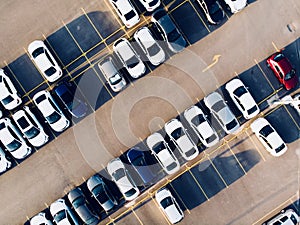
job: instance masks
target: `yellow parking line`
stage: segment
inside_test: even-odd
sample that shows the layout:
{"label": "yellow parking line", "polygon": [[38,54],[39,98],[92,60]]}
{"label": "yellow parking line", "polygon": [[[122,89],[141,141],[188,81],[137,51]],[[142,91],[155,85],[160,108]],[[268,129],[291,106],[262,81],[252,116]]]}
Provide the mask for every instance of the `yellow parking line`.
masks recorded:
{"label": "yellow parking line", "polygon": [[275,89],[272,84],[269,80],[265,73],[262,69],[260,65],[259,64],[255,58],[254,60],[255,62],[258,67],[264,76],[267,80],[274,92],[275,90]]}
{"label": "yellow parking line", "polygon": [[200,19],[204,25],[206,29],[207,29],[210,34],[211,31],[210,30],[204,21],[201,16],[198,12],[197,10],[192,3],[191,0],[188,0],[188,1],[196,13],[197,15]]}
{"label": "yellow parking line", "polygon": [[280,51],[277,47],[275,43],[272,41],[272,44],[273,46],[277,52],[281,52]]}
{"label": "yellow parking line", "polygon": [[272,93],[256,104],[260,105],[261,104],[270,98],[274,95],[276,94],[284,88],[282,87],[280,87],[280,88],[276,90]]}
{"label": "yellow parking line", "polygon": [[179,4],[172,9],[170,11],[168,8],[164,3],[162,0],[162,4],[166,10],[167,7],[168,13],[171,13],[172,12],[181,6],[185,3],[189,1],[187,0],[185,0]]}
{"label": "yellow parking line", "polygon": [[153,197],[151,194],[151,199],[153,200],[155,205],[156,205],[160,212],[163,216],[166,221],[167,221],[168,225],[171,225],[170,221],[168,219],[163,211],[162,211],[157,202]]}
{"label": "yellow parking line", "polygon": [[66,29],[76,44],[77,46],[83,54],[86,59],[86,60],[92,67],[97,76],[101,82],[102,84],[105,88],[112,98],[113,100],[114,98],[114,97],[111,93],[109,89],[107,88],[105,84],[102,80],[100,76],[96,70],[95,69],[93,65],[90,61],[89,59],[84,52],[75,38],[67,26],[64,22],[63,20],[62,22],[63,24]]}
{"label": "yellow parking line", "polygon": [[188,213],[191,214],[190,210],[188,209],[181,197],[173,186],[171,182],[170,185],[175,193],[176,193],[176,195],[184,206]]}
{"label": "yellow parking line", "polygon": [[141,225],[143,225],[143,223],[136,213],[132,207],[131,210]]}
{"label": "yellow parking line", "polygon": [[194,175],[190,170],[191,169],[188,170],[190,174],[193,178],[196,183],[202,192],[204,196],[205,196],[208,201],[210,201],[210,200],[207,195],[198,181]]}
{"label": "yellow parking line", "polygon": [[253,139],[248,132],[248,130],[245,131],[245,132],[249,138],[256,149],[260,155],[264,162],[265,161],[266,161],[265,157],[263,155],[256,144],[255,143]]}
{"label": "yellow parking line", "polygon": [[245,174],[246,176],[247,174],[247,173],[240,162],[239,162],[238,158],[237,158],[229,144],[228,142],[227,145],[234,158],[235,158],[241,168]]}
{"label": "yellow parking line", "polygon": [[208,159],[216,172],[217,172],[218,175],[226,187],[227,189],[228,187],[228,186],[226,182],[223,177],[222,177],[220,173],[214,164],[211,160],[209,156]]}

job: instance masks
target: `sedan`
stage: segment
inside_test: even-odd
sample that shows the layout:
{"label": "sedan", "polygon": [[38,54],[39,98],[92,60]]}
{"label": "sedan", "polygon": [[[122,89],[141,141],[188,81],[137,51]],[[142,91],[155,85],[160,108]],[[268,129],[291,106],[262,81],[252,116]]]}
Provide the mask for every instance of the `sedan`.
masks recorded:
{"label": "sedan", "polygon": [[256,116],[260,111],[257,104],[248,90],[245,86],[240,79],[235,78],[229,82],[225,85],[225,88],[228,92],[231,98],[237,107],[242,113],[245,119],[250,119]]}
{"label": "sedan", "polygon": [[166,132],[170,139],[177,148],[181,154],[184,159],[188,161],[194,159],[199,153],[197,146],[194,143],[184,127],[180,121],[176,119],[171,120],[165,124],[164,128]]}
{"label": "sedan", "polygon": [[211,112],[218,121],[224,130],[227,134],[235,132],[240,126],[237,120],[232,112],[220,94],[216,92],[213,92],[204,98],[204,102],[206,106],[210,109]]}
{"label": "sedan", "polygon": [[99,217],[94,214],[87,205],[87,203],[85,197],[83,193],[79,187],[76,187],[76,188],[69,192],[68,194],[68,198],[74,209],[83,222],[87,225],[96,225],[100,222]]}
{"label": "sedan", "polygon": [[49,138],[49,136],[45,133],[43,128],[28,106],[24,106],[23,110],[20,110],[14,113],[12,116],[15,122],[22,133],[24,138],[28,140],[30,144],[36,147],[39,147],[43,145],[48,142]]}
{"label": "sedan", "polygon": [[113,195],[108,187],[104,182],[100,175],[96,174],[94,175],[88,179],[87,184],[87,186],[89,190],[101,206],[106,212],[112,209],[113,209],[114,206],[118,204],[116,199]]}
{"label": "sedan", "polygon": [[225,14],[218,1],[216,0],[197,0],[197,1],[205,14],[206,17],[208,22],[212,24],[217,24],[221,22],[225,16]]}
{"label": "sedan", "polygon": [[152,14],[151,20],[155,25],[161,34],[164,40],[166,41],[169,48],[172,52],[177,53],[181,51],[185,48],[186,44],[186,42],[182,35],[177,28],[165,10],[161,9],[159,9]]}
{"label": "sedan", "polygon": [[134,38],[142,50],[143,52],[147,57],[151,64],[155,65],[156,66],[162,63],[165,59],[165,54],[163,50],[154,38],[150,30],[146,27],[143,27],[139,29],[134,33]]}
{"label": "sedan", "polygon": [[167,188],[161,188],[163,189],[159,189],[155,194],[155,198],[160,208],[167,217],[172,224],[178,223],[179,222],[184,218],[184,214],[176,200],[171,193]]}
{"label": "sedan", "polygon": [[283,210],[277,215],[266,223],[263,223],[263,225],[294,225],[299,224],[300,220],[299,215],[292,209],[286,209],[288,210]]}
{"label": "sedan", "polygon": [[113,61],[112,57],[108,57],[98,63],[98,66],[108,83],[111,88],[114,92],[118,92],[125,88],[126,86],[126,81],[124,78],[117,69]]}
{"label": "sedan", "polygon": [[2,148],[0,146],[0,173],[3,173],[4,172],[11,167],[12,163],[8,158]]}
{"label": "sedan", "polygon": [[298,83],[298,77],[295,70],[292,66],[287,57],[284,56],[281,52],[277,52],[271,56],[267,59],[267,64],[271,69],[281,84],[283,84],[286,89],[289,90],[295,87]]}
{"label": "sedan", "polygon": [[141,76],[145,73],[146,69],[145,65],[144,64],[128,40],[124,38],[121,38],[114,42],[113,46],[113,50],[129,73],[133,78],[137,78]]}
{"label": "sedan", "polygon": [[63,82],[55,87],[54,89],[54,93],[56,94],[70,114],[76,118],[80,118],[85,116],[87,112],[88,108],[87,105],[81,97],[80,99],[78,92],[76,92],[76,87],[69,82]]}
{"label": "sedan", "polygon": [[172,174],[176,172],[180,169],[180,165],[179,162],[160,133],[154,133],[148,137],[146,141],[147,145],[154,156],[164,170],[167,174]]}
{"label": "sedan", "polygon": [[107,166],[107,170],[113,180],[116,184],[123,195],[126,201],[131,201],[135,199],[140,193],[139,189],[138,188],[131,177],[124,165],[122,161],[118,158],[117,158],[110,161]]}
{"label": "sedan", "polygon": [[61,69],[57,62],[43,41],[39,40],[36,40],[31,43],[30,43],[28,47],[28,51],[32,60],[35,64],[44,77],[50,82],[53,82],[59,79],[63,74]]}
{"label": "sedan", "polygon": [[140,20],[140,18],[136,10],[130,1],[131,0],[109,0],[109,1],[113,7],[120,18],[127,28],[130,28],[137,24]]}
{"label": "sedan", "polygon": [[49,220],[46,218],[46,214],[42,212],[39,213],[33,217],[32,217],[30,221],[30,225],[52,225],[53,223]]}
{"label": "sedan", "polygon": [[140,0],[140,1],[144,7],[145,7],[148,12],[152,12],[153,11],[158,7],[159,7],[161,3],[160,0]]}
{"label": "sedan", "polygon": [[276,157],[280,156],[286,152],[287,151],[287,147],[286,145],[280,136],[277,132],[265,118],[259,118],[252,122],[250,126],[252,130],[263,145],[271,154],[272,155]]}
{"label": "sedan", "polygon": [[[136,148],[132,148],[127,152],[127,156],[128,160],[133,167],[134,169],[139,175],[144,183],[144,184],[148,184],[153,183],[156,177],[156,175],[154,171],[152,169],[153,165],[152,165],[147,161],[149,161],[147,158],[146,152],[139,148],[135,147]],[[148,153],[150,156],[149,152]]]}
{"label": "sedan", "polygon": [[39,92],[34,95],[33,100],[36,106],[42,114],[46,120],[46,121],[54,131],[58,132],[62,132],[64,130],[70,125],[70,121],[66,118],[54,100],[49,92],[45,90]]}
{"label": "sedan", "polygon": [[22,103],[22,101],[20,97],[19,97],[16,89],[10,79],[6,74],[3,69],[0,69],[0,100],[2,104],[6,109],[11,110],[15,108]]}
{"label": "sedan", "polygon": [[206,147],[210,147],[218,143],[219,139],[218,135],[214,129],[210,124],[207,119],[207,117],[199,107],[195,106],[191,106],[191,107],[185,110],[184,112],[184,116],[187,121],[200,140]]}
{"label": "sedan", "polygon": [[58,199],[57,201],[53,202],[50,206],[50,212],[54,220],[55,224],[60,225],[78,225],[80,224],[75,214],[66,204],[64,199]]}
{"label": "sedan", "polygon": [[23,159],[29,155],[31,153],[32,149],[27,144],[16,127],[12,124],[10,119],[8,118],[4,118],[0,119],[0,140],[6,149],[11,153],[14,158],[19,159]]}
{"label": "sedan", "polygon": [[225,2],[229,7],[232,13],[236,13],[240,11],[246,7],[247,5],[247,0],[224,0]]}

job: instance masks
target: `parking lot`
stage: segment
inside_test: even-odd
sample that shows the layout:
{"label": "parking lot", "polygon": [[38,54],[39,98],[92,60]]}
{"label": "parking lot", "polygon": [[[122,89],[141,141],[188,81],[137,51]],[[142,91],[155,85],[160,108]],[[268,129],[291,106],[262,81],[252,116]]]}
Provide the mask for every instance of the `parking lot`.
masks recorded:
{"label": "parking lot", "polygon": [[[208,149],[199,144],[201,153],[197,160],[187,163],[181,158],[182,169],[178,175],[165,178],[160,168],[156,168],[161,182],[151,189],[139,183],[141,190],[147,190],[132,206],[121,207],[125,202],[113,182],[108,183],[119,198],[120,207],[109,215],[100,210],[93,198],[87,197],[90,204],[103,219],[102,224],[169,224],[164,214],[159,213],[158,205],[153,198],[153,191],[164,185],[168,187],[177,199],[185,214],[184,224],[198,224],[200,220],[205,224],[258,224],[279,210],[276,206],[299,208],[299,183],[297,175],[299,168],[299,156],[295,157],[299,148],[300,117],[290,105],[275,106],[271,102],[279,99],[288,93],[279,83],[265,63],[265,57],[281,48],[299,72],[299,30],[289,32],[285,25],[289,23],[298,25],[295,18],[299,18],[299,4],[291,0],[284,8],[278,0],[267,10],[267,1],[263,2],[249,1],[249,5],[243,12],[232,16],[225,6],[226,18],[218,27],[209,25],[196,2],[190,0],[180,1],[163,1],[163,7],[166,8],[182,32],[189,45],[185,51],[177,55],[168,52],[169,60],[157,68],[147,63],[147,74],[139,80],[128,79],[131,85],[120,94],[113,94],[96,64],[99,60],[112,51],[112,43],[120,37],[131,37],[135,28],[126,31],[106,1],[100,5],[106,10],[80,8],[81,15],[69,23],[62,22],[60,29],[45,38],[46,43],[55,55],[63,69],[66,79],[76,83],[79,92],[89,105],[89,115],[81,121],[71,117],[74,126],[62,134],[46,129],[52,141],[28,159],[15,161],[15,167],[0,177],[2,180],[0,188],[3,198],[0,216],[5,224],[20,224],[38,212],[47,208],[56,199],[63,196],[75,186],[80,185],[88,193],[84,181],[98,170],[102,175],[107,173],[103,170],[109,160],[124,154],[129,147],[136,145],[145,148],[145,138],[153,131],[165,132],[160,128],[169,120],[174,117],[182,118],[180,114],[190,105],[197,104],[209,112],[201,99],[209,93],[217,89],[224,96],[240,123],[244,125],[236,135],[225,136],[217,122],[212,121],[220,136],[224,138],[217,147]],[[230,100],[222,84],[237,75],[248,87],[263,113],[289,146],[289,150],[282,158],[273,158],[266,152],[248,127],[249,125]],[[14,61],[7,64],[5,69],[16,86],[25,104],[32,107],[32,97],[37,91],[54,87],[41,76],[28,57],[27,52]],[[255,19],[249,18],[256,11],[257,21],[263,21],[265,14],[264,10],[286,12],[293,4],[295,13],[278,20],[271,12],[270,18],[278,21],[277,26],[270,26],[256,41],[257,32],[265,30],[265,27],[251,27]],[[145,25],[155,31],[141,5],[134,1],[139,12],[143,14],[139,27]],[[239,36],[237,29],[242,26],[248,28],[245,36]],[[220,54],[218,63],[210,68],[212,56]],[[194,141],[198,141],[192,131],[188,130]],[[23,185],[15,186],[15,180],[19,180]],[[28,190],[28,195],[23,196],[23,189]]]}

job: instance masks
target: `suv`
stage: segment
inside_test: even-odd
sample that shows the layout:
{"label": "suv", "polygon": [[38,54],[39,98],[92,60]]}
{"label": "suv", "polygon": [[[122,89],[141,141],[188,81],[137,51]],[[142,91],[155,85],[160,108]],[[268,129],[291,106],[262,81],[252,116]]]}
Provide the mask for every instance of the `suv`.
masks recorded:
{"label": "suv", "polygon": [[154,23],[161,34],[164,40],[166,41],[169,48],[172,52],[177,53],[181,51],[185,48],[186,44],[185,40],[165,10],[161,9],[159,9],[152,14],[151,21]]}

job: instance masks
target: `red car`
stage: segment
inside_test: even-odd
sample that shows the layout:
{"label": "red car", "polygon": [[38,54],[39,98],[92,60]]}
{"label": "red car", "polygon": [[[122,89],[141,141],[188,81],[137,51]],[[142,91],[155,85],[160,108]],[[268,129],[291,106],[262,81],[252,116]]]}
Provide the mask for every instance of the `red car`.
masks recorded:
{"label": "red car", "polygon": [[297,77],[295,69],[292,66],[288,59],[280,52],[274,54],[267,59],[267,63],[268,65],[272,70],[278,79],[284,86],[287,90],[289,90],[293,88],[297,85],[298,81],[298,77]]}

